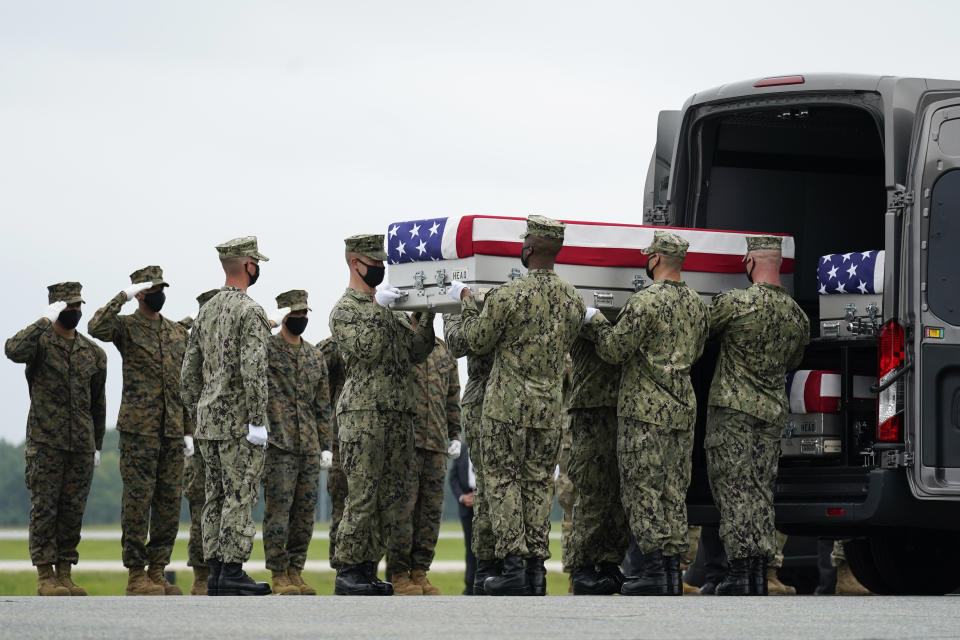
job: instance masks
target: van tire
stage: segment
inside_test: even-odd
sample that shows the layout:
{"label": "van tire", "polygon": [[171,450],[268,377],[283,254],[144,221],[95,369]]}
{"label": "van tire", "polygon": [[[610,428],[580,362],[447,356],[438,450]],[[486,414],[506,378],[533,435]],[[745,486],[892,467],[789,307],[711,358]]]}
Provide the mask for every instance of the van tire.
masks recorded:
{"label": "van tire", "polygon": [[[903,533],[874,536],[869,539],[873,564],[883,584],[887,586],[889,595],[942,595],[960,589],[960,550],[956,547],[955,534],[927,531],[908,531]],[[869,589],[873,590],[868,584],[862,583]]]}
{"label": "van tire", "polygon": [[859,538],[843,542],[843,547],[847,561],[853,574],[862,585],[874,594],[885,595],[894,593],[883,579],[874,562],[870,540],[863,538]]}

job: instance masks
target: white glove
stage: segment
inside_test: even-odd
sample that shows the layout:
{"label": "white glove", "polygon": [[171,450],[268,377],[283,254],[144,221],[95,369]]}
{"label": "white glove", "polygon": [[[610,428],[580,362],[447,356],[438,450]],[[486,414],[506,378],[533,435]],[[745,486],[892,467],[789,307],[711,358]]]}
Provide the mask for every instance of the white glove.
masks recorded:
{"label": "white glove", "polygon": [[402,293],[399,289],[388,284],[381,284],[377,289],[375,296],[375,299],[378,304],[383,307],[388,307],[397,300],[402,297]]}
{"label": "white glove", "polygon": [[246,439],[252,444],[259,446],[267,446],[268,436],[267,428],[264,426],[258,426],[250,424],[252,425],[248,425],[248,432]]}
{"label": "white glove", "polygon": [[184,453],[185,457],[192,457],[195,452],[193,436],[189,435],[184,435]]}
{"label": "white glove", "polygon": [[321,470],[328,470],[332,468],[333,460],[333,456],[332,451],[328,450],[321,451],[320,460],[320,466]]}
{"label": "white glove", "polygon": [[101,451],[97,450],[96,449],[94,456],[94,468],[99,467],[101,460]]}
{"label": "white glove", "polygon": [[461,451],[461,442],[458,440],[451,440],[447,452],[447,457],[452,460],[455,460],[459,458]]}
{"label": "white glove", "polygon": [[152,282],[143,282],[145,283],[134,284],[130,286],[123,290],[124,295],[125,294],[128,301],[132,300],[137,294],[142,292],[153,287]]}
{"label": "white glove", "polygon": [[55,301],[46,308],[41,317],[45,317],[52,323],[56,321],[60,313],[67,307],[67,303],[63,301]]}
{"label": "white glove", "polygon": [[585,315],[585,323],[590,323],[592,319],[599,311],[597,308],[587,307]]}
{"label": "white glove", "polygon": [[288,307],[278,309],[267,318],[271,322],[272,326],[278,327],[282,324],[283,320],[292,310]]}
{"label": "white glove", "polygon": [[457,280],[453,280],[447,289],[448,295],[457,302],[461,302],[461,296],[464,289],[469,289],[466,284]]}

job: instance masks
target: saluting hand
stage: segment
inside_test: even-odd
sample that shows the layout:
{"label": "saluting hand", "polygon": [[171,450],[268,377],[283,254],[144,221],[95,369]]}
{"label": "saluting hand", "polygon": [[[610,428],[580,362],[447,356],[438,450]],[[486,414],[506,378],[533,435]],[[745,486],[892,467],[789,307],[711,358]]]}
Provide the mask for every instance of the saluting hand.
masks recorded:
{"label": "saluting hand", "polygon": [[58,319],[59,315],[67,306],[66,302],[62,301],[56,301],[51,303],[43,313],[41,317],[45,317],[52,323]]}
{"label": "saluting hand", "polygon": [[131,285],[122,291],[126,295],[127,301],[132,300],[137,294],[142,292],[153,287],[152,282],[145,282]]}

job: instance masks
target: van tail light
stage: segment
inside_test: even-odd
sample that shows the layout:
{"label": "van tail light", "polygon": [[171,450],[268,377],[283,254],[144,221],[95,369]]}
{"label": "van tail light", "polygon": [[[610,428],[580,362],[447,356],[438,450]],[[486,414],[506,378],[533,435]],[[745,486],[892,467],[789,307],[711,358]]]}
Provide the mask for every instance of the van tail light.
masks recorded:
{"label": "van tail light", "polygon": [[799,75],[792,75],[790,76],[782,76],[765,78],[757,82],[753,86],[756,88],[789,85],[804,84],[805,80],[803,76]]}
{"label": "van tail light", "polygon": [[[898,380],[878,393],[877,430],[877,441],[887,443],[903,443],[903,391],[902,380]],[[880,330],[877,378],[880,386],[902,366],[905,361],[905,344],[903,327],[894,321],[889,321]]]}

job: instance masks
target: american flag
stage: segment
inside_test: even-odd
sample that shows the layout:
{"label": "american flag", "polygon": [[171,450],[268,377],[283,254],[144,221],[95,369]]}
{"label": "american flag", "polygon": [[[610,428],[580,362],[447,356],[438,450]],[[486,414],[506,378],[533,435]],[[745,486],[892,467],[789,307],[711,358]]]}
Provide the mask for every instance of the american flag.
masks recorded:
{"label": "american flag", "polygon": [[824,255],[820,258],[817,275],[818,290],[821,295],[834,294],[874,294],[883,292],[884,251],[870,250],[866,251]]}
{"label": "american flag", "polygon": [[[388,264],[396,264],[419,261],[433,261],[440,260],[445,258],[442,247],[444,234],[449,218],[433,218],[394,223],[389,226],[387,234]],[[450,258],[457,258],[453,254]]]}

